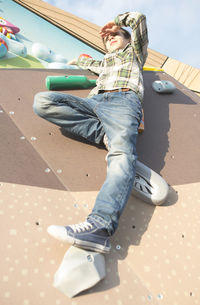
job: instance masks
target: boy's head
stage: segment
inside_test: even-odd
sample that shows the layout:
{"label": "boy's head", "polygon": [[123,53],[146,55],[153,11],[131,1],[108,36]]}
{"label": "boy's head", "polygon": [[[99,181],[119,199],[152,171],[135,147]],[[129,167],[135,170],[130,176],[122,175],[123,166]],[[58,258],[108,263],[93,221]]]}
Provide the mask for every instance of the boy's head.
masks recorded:
{"label": "boy's head", "polygon": [[126,29],[122,28],[120,28],[117,32],[111,33],[107,36],[103,38],[103,41],[105,48],[108,53],[110,53],[119,49],[123,49],[130,41],[131,39],[131,35]]}

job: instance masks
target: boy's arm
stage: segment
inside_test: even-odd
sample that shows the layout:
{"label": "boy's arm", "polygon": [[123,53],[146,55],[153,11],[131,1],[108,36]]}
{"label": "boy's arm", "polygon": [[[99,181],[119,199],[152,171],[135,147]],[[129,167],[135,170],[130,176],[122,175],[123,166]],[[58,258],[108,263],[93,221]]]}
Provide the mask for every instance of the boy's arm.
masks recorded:
{"label": "boy's arm", "polygon": [[143,66],[146,60],[148,53],[147,54],[148,38],[148,34],[146,20],[146,16],[140,13],[136,12],[127,12],[129,13],[119,14],[114,20],[115,24],[121,27],[122,26],[130,27],[132,28],[131,41],[132,45],[137,56],[139,61],[142,65]]}
{"label": "boy's arm", "polygon": [[77,65],[81,68],[83,69],[87,69],[99,75],[102,70],[102,61],[94,60],[94,59],[82,56],[77,59],[74,59],[67,63],[70,65]]}

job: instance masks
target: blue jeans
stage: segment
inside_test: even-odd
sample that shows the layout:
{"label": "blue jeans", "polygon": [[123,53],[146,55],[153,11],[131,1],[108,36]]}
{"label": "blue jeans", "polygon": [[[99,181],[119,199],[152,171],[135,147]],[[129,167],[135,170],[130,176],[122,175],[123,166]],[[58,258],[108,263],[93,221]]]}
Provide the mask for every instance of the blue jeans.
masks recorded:
{"label": "blue jeans", "polygon": [[114,233],[118,225],[119,218],[129,198],[135,177],[135,165],[137,157],[136,148],[136,140],[138,133],[138,128],[141,118],[141,104],[137,95],[132,91],[126,92],[110,92],[96,95],[91,98],[82,98],[63,93],[51,92],[44,92],[38,93],[35,97],[33,108],[36,114],[74,134],[83,137],[92,142],[99,144],[106,133],[110,150],[107,155],[107,177],[97,196],[96,201],[91,213],[87,218],[94,219],[102,224],[108,231],[111,236]]}

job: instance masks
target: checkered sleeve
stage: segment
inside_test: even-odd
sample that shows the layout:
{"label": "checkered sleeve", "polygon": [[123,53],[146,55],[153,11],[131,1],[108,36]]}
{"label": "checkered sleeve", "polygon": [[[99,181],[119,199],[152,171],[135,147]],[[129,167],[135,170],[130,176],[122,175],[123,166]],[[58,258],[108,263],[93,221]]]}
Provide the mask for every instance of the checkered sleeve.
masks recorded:
{"label": "checkered sleeve", "polygon": [[83,56],[78,58],[77,64],[80,68],[90,70],[90,71],[95,73],[99,75],[100,74],[102,70],[103,62],[101,61],[95,60],[91,58],[88,58]]}
{"label": "checkered sleeve", "polygon": [[122,14],[118,15],[115,19],[115,23],[120,26],[130,27],[132,28],[131,41],[133,47],[136,55],[138,59],[142,66],[143,66],[146,60],[148,53],[147,54],[148,40],[148,33],[146,21],[146,16],[138,12],[129,12]]}

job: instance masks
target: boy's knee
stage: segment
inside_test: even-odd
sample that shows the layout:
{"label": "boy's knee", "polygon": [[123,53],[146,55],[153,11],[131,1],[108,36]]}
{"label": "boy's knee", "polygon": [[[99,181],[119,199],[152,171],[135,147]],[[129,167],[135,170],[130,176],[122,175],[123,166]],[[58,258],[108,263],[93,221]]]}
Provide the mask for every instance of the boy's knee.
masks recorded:
{"label": "boy's knee", "polygon": [[33,109],[36,114],[40,116],[45,116],[46,110],[48,107],[47,108],[48,100],[48,92],[40,92],[36,94],[34,98]]}

